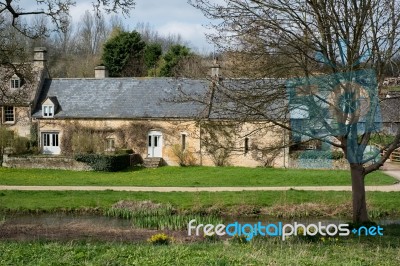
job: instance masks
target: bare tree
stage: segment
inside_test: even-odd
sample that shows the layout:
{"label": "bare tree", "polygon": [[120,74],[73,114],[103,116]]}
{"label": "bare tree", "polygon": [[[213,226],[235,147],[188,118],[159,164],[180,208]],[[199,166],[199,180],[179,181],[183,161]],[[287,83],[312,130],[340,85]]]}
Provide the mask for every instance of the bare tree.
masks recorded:
{"label": "bare tree", "polygon": [[[353,207],[353,222],[365,222],[369,220],[366,203],[364,182],[366,175],[378,169],[400,145],[400,131],[392,142],[380,150],[385,154],[381,157],[376,153],[366,159],[365,151],[372,134],[376,134],[379,120],[377,112],[379,85],[384,78],[385,69],[389,66],[400,47],[400,2],[395,0],[380,1],[376,0],[357,1],[339,0],[251,0],[247,1],[235,0],[224,0],[222,4],[206,0],[188,1],[201,10],[208,17],[217,21],[213,26],[217,33],[210,36],[221,52],[240,55],[239,61],[256,70],[243,72],[248,77],[260,80],[243,85],[238,82],[220,81],[202,102],[218,113],[232,116],[243,121],[264,120],[300,135],[321,140],[343,150],[351,170]],[[286,118],[301,116],[308,130],[300,130]],[[186,100],[195,98],[186,96]],[[198,96],[195,100],[202,101]]]}
{"label": "bare tree", "polygon": [[80,26],[78,32],[78,37],[80,42],[79,46],[81,46],[82,52],[86,55],[93,55],[97,54],[101,49],[102,45],[107,38],[108,32],[104,16],[100,14],[99,16],[92,14],[88,11],[86,11],[81,20]]}
{"label": "bare tree", "polygon": [[[70,22],[69,13],[71,6],[75,6],[75,1],[69,0],[39,0],[33,1],[34,5],[30,5],[28,9],[20,5],[19,1],[9,0],[0,0],[0,30],[1,34],[0,47],[0,67],[4,67],[8,69],[14,69],[13,71],[17,74],[17,64],[21,67],[24,63],[29,61],[30,56],[27,55],[25,51],[30,44],[41,43],[53,32],[67,32],[70,27]],[[134,7],[135,3],[133,0],[93,0],[93,5],[95,12],[97,12],[99,28],[102,27],[101,23],[101,12],[102,10],[108,13],[121,11],[123,15],[128,15],[130,10]],[[7,75],[1,77],[3,85],[7,83]],[[34,40],[33,42],[27,41],[27,38]],[[45,23],[48,19],[52,23]],[[96,38],[96,40],[96,46],[98,43]]]}

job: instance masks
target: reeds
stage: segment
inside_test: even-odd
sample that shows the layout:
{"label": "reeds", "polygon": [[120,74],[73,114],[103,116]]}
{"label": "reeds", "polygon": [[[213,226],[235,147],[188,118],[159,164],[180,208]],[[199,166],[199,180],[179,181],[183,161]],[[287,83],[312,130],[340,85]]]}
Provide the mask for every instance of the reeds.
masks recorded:
{"label": "reeds", "polygon": [[134,227],[139,228],[162,230],[181,230],[186,229],[190,220],[196,219],[197,224],[217,224],[222,223],[222,219],[214,215],[204,215],[187,213],[183,214],[178,213],[170,204],[159,204],[151,206],[139,204],[132,208],[121,208],[115,207],[111,208],[105,212],[105,215],[115,217],[131,220]]}

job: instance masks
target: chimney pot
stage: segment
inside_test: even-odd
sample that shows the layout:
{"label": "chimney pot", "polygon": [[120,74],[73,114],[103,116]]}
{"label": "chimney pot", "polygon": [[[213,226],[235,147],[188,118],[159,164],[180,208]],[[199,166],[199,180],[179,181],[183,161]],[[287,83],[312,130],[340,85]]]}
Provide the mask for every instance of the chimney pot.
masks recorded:
{"label": "chimney pot", "polygon": [[218,59],[216,58],[214,58],[212,67],[211,68],[211,75],[213,79],[215,79],[213,78],[219,79],[220,75],[220,65],[218,63]]}
{"label": "chimney pot", "polygon": [[101,65],[102,66],[96,66],[95,69],[95,78],[99,78],[99,79],[108,77],[108,71],[106,67]]}

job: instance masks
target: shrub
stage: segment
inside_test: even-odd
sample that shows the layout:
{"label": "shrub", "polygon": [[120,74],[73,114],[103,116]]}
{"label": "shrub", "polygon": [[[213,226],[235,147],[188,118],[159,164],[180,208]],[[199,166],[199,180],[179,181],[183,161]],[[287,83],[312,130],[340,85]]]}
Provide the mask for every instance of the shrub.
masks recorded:
{"label": "shrub", "polygon": [[148,242],[154,245],[168,245],[174,241],[174,238],[169,236],[164,233],[160,233],[152,236],[148,239]]}
{"label": "shrub", "polygon": [[26,154],[29,150],[30,142],[28,138],[22,137],[14,137],[13,143],[12,146],[14,150],[14,153],[18,155],[22,154]]}
{"label": "shrub", "polygon": [[115,154],[121,155],[126,154],[132,154],[135,152],[131,149],[120,149],[116,151]]}
{"label": "shrub", "polygon": [[81,162],[87,163],[88,164],[96,171],[104,171],[113,172],[125,169],[126,168],[130,165],[130,158],[128,154],[118,155],[114,155],[92,154],[77,154],[79,155],[75,155],[75,160]]}
{"label": "shrub", "polygon": [[196,165],[196,160],[192,152],[187,149],[182,149],[182,146],[178,144],[176,144],[172,146],[172,151],[174,155],[178,158],[180,166],[192,166]]}
{"label": "shrub", "polygon": [[328,159],[337,160],[341,159],[345,156],[344,155],[342,151],[334,151],[326,150],[328,151],[312,150],[308,150],[304,151],[298,151],[294,152],[289,156],[294,159],[313,159],[311,160],[320,159]]}

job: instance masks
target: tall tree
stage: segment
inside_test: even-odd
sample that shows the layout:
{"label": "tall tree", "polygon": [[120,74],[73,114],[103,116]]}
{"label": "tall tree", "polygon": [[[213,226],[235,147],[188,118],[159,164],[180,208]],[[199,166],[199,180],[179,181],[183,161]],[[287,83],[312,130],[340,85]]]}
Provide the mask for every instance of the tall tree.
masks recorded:
{"label": "tall tree", "polygon": [[104,65],[108,68],[110,75],[114,77],[129,76],[142,76],[144,71],[143,62],[143,55],[144,49],[146,45],[144,41],[143,42],[139,33],[135,31],[131,32],[122,32],[114,37],[108,40],[104,45],[102,60]]}
{"label": "tall tree", "polygon": [[161,68],[160,70],[160,74],[161,76],[165,76],[169,77],[174,75],[173,74],[174,69],[182,59],[186,57],[190,54],[190,50],[188,47],[181,45],[178,44],[176,45],[171,46],[167,53],[163,56],[164,63]]}
{"label": "tall tree", "polygon": [[[32,48],[27,45],[26,37],[35,40],[33,44],[43,44],[44,37],[48,36],[53,32],[65,32],[70,24],[69,17],[70,8],[76,4],[71,0],[35,0],[33,5],[29,5],[29,9],[20,5],[20,1],[10,0],[0,0],[0,68],[12,69],[12,72],[17,74],[27,82],[30,70],[20,70],[28,68],[25,62],[30,61],[31,50],[26,52],[26,48]],[[110,13],[115,13],[120,11],[125,15],[129,15],[129,11],[133,8],[135,4],[134,0],[93,0],[92,2],[94,9],[100,17],[101,10]],[[1,75],[1,98],[8,93],[7,90],[10,86],[6,86],[10,78],[8,75]],[[48,20],[52,23],[40,23]]]}
{"label": "tall tree", "polygon": [[[342,149],[350,166],[352,184],[353,222],[364,222],[369,220],[366,203],[365,187],[364,182],[366,175],[378,169],[400,145],[400,131],[394,140],[381,150],[385,154],[381,157],[376,153],[366,158],[365,151],[372,134],[376,133],[377,121],[378,85],[384,78],[385,69],[400,49],[400,2],[395,0],[371,0],[359,1],[337,0],[251,0],[247,1],[235,0],[225,0],[220,4],[206,0],[189,1],[208,17],[219,21],[214,24],[217,33],[211,38],[222,52],[236,52],[246,54],[250,63],[258,62],[259,70],[253,77],[260,78],[280,77],[292,79],[285,82],[265,79],[256,86],[249,83],[245,88],[238,87],[237,83],[220,83],[218,90],[218,105],[212,106],[225,113],[231,113],[245,121],[262,119],[285,129],[309,138],[316,138]],[[297,113],[298,118],[302,116],[308,130],[303,131],[285,119],[285,114],[291,114],[292,122]],[[286,100],[288,92],[290,94],[289,103],[278,110],[277,99]],[[265,59],[277,58],[271,65],[271,60],[261,63]],[[214,102],[207,98],[206,104]]]}
{"label": "tall tree", "polygon": [[148,75],[151,76],[155,74],[155,70],[157,66],[157,64],[162,54],[162,49],[160,44],[158,43],[147,43],[144,52],[144,61],[147,71]]}

